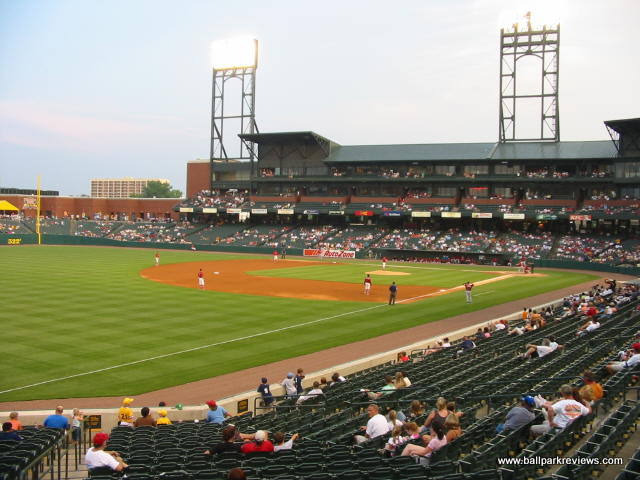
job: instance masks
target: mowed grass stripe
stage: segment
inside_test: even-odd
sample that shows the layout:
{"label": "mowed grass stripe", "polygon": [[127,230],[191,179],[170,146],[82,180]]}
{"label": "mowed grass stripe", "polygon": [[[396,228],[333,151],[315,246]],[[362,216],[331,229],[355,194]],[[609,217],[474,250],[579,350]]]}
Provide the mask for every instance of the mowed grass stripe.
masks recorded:
{"label": "mowed grass stripe", "polygon": [[[2,305],[3,325],[20,340],[5,342],[4,357],[11,360],[11,368],[0,371],[0,382],[5,389],[79,373],[280,328],[363,308],[360,302],[327,302],[230,294],[175,287],[141,279],[138,272],[153,264],[153,250],[45,246],[0,249],[1,285],[9,300]],[[480,297],[470,306],[465,304],[461,292],[412,304],[374,310],[316,324],[176,356],[126,368],[2,395],[0,401],[77,396],[130,395],[192,381],[296,356],[410,327],[442,318],[582,282],[594,277],[579,273],[550,272],[544,279],[514,279],[497,292]],[[163,263],[234,258],[228,255],[215,255],[198,252],[163,252],[161,256]],[[486,289],[496,289],[494,283]]]}

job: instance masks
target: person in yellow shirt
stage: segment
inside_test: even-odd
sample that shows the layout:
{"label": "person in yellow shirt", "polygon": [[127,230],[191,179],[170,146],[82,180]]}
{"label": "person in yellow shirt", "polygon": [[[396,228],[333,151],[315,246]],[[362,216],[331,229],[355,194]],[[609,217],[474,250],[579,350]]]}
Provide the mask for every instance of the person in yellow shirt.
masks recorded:
{"label": "person in yellow shirt", "polygon": [[158,412],[159,417],[156,422],[157,426],[164,425],[170,425],[172,424],[171,420],[167,417],[167,411],[164,409],[160,409]]}
{"label": "person in yellow shirt", "polygon": [[134,421],[133,412],[130,406],[134,399],[128,397],[123,399],[122,404],[118,412],[118,424],[121,426],[133,426]]}

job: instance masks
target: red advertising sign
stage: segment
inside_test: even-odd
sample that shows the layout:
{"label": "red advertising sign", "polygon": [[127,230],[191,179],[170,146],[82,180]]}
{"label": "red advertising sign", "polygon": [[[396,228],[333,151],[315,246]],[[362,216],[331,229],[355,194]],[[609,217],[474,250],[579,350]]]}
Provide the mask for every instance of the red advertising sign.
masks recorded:
{"label": "red advertising sign", "polygon": [[374,214],[374,212],[373,211],[361,210],[357,210],[354,212],[356,216],[373,216]]}
{"label": "red advertising sign", "polygon": [[590,215],[570,215],[569,218],[572,221],[582,221],[586,220],[588,221],[592,219],[592,216]]}
{"label": "red advertising sign", "polygon": [[330,250],[316,249],[303,249],[303,256],[310,256],[332,258],[355,258],[355,251]]}

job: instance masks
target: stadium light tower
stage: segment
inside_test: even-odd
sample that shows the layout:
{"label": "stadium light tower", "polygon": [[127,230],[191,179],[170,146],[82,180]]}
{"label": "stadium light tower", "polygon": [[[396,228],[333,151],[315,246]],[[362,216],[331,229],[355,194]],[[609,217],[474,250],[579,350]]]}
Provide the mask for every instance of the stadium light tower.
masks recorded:
{"label": "stadium light tower", "polygon": [[[513,29],[508,31],[501,29],[500,44],[500,99],[499,122],[499,139],[500,143],[523,141],[549,141],[558,142],[560,138],[560,125],[558,96],[559,78],[559,57],[560,25],[533,27],[531,20],[531,11],[525,15],[527,21],[524,29],[517,23],[513,25]],[[539,86],[531,93],[520,93],[517,89],[517,71],[518,61],[526,57],[533,57],[539,60],[541,76]],[[534,102],[540,109],[539,125],[540,129],[538,137],[523,138],[517,134],[517,109],[524,104]]]}
{"label": "stadium light tower", "polygon": [[[258,40],[248,37],[228,39],[212,42],[211,55],[213,75],[212,90],[212,108],[210,162],[217,160],[228,160],[232,158],[251,161],[253,170],[254,153],[251,146],[238,138],[237,134],[246,133],[258,133],[255,117],[255,88],[258,53]],[[241,82],[241,89],[240,108],[239,112],[229,113],[229,107],[226,111],[225,84],[232,79]],[[234,126],[239,119],[239,131],[225,131],[225,121],[235,119]],[[237,156],[231,152],[233,142],[239,142],[239,148]]]}

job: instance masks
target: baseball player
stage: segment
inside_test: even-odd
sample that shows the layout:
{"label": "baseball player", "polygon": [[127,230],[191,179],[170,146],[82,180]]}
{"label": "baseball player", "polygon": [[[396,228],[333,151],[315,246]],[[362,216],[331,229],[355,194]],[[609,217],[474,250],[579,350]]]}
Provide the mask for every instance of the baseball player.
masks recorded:
{"label": "baseball player", "polygon": [[198,281],[198,285],[200,289],[204,289],[205,287],[205,281],[204,274],[202,269],[200,269],[197,275]]}
{"label": "baseball player", "polygon": [[371,279],[369,274],[367,274],[364,280],[364,294],[366,295],[370,295],[371,288],[372,284],[372,279]]}
{"label": "baseball player", "polygon": [[386,269],[387,259],[388,258],[384,257],[382,259],[382,268],[383,270]]}
{"label": "baseball player", "polygon": [[160,255],[157,251],[155,254],[155,265],[158,266],[159,266],[160,262]]}
{"label": "baseball player", "polygon": [[474,286],[474,284],[467,281],[464,285],[466,297],[466,302],[468,303],[472,303],[472,290]]}

